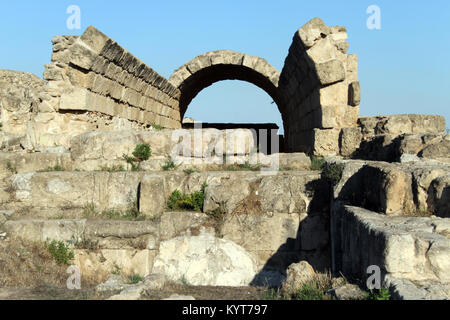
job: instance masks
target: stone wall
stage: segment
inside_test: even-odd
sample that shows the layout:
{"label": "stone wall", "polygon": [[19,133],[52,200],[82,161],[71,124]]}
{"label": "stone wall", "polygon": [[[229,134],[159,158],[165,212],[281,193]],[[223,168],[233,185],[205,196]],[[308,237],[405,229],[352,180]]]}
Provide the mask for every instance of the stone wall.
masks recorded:
{"label": "stone wall", "polygon": [[81,37],[53,37],[53,48],[52,63],[46,66],[44,78],[49,81],[49,88],[59,90],[62,96],[47,107],[61,112],[84,111],[97,112],[114,117],[118,116],[141,124],[152,125],[159,125],[166,128],[180,128],[180,116],[178,107],[179,91],[165,79],[111,39],[93,27],[89,27]]}
{"label": "stone wall", "polygon": [[397,115],[366,117],[360,117],[358,120],[358,127],[346,128],[342,130],[340,141],[341,155],[360,159],[395,162],[417,161],[421,158],[426,159],[434,159],[446,162],[450,162],[450,135],[445,133],[446,127],[446,122],[444,116],[433,115],[411,114],[402,114]]}
{"label": "stone wall", "polygon": [[[343,206],[337,203],[332,214],[333,261],[335,270],[339,270],[348,277],[353,277],[365,281],[373,272],[367,274],[367,268],[374,265],[380,267],[382,279],[389,283],[395,283],[399,280],[407,282],[412,289],[402,290],[418,292],[416,299],[440,299],[448,294],[450,278],[448,272],[450,265],[450,241],[449,237],[450,225],[447,219],[432,217],[417,218],[413,219],[404,217],[388,217],[357,207]],[[422,290],[431,284],[431,289]]]}
{"label": "stone wall", "polygon": [[311,153],[318,155],[340,154],[339,139],[342,128],[351,127],[356,127],[359,113],[360,95],[360,87],[357,74],[357,56],[348,54],[347,33],[345,27],[328,27],[318,18],[314,18],[296,32],[281,74],[279,84],[280,93],[286,102],[285,110],[281,112],[289,116],[283,118],[285,125],[285,134],[287,142],[287,150]]}

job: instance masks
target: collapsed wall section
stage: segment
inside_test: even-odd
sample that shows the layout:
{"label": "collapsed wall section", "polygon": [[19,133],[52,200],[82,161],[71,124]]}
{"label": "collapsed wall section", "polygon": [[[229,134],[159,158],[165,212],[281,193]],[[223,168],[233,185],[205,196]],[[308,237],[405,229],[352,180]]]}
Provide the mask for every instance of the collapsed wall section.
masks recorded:
{"label": "collapsed wall section", "polygon": [[181,127],[179,108],[179,102],[180,92],[165,79],[114,41],[93,27],[89,27],[81,37],[71,36],[56,37],[52,39],[53,45],[52,63],[46,66],[44,78],[49,81],[49,89],[57,92],[55,99],[47,106],[59,112],[71,112],[84,111],[95,112],[114,117],[118,117],[146,125],[157,125],[166,128],[176,129]]}
{"label": "collapsed wall section", "polygon": [[347,54],[348,46],[346,28],[341,26],[327,27],[320,18],[314,18],[296,32],[281,74],[279,84],[280,93],[286,102],[285,110],[281,112],[290,116],[285,118],[285,130],[287,149],[292,152],[305,152],[320,155],[340,154],[339,139],[342,128],[351,127],[356,127],[359,113],[360,95],[360,85],[358,81],[357,70],[358,59],[356,55]]}

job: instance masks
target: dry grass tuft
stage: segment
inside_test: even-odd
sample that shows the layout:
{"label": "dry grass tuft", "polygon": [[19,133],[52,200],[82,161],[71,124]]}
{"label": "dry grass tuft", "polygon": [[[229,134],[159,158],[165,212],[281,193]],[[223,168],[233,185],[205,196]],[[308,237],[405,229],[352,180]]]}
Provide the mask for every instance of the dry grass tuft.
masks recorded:
{"label": "dry grass tuft", "polygon": [[[32,242],[11,238],[7,241],[0,242],[0,288],[26,288],[42,286],[62,287],[66,287],[66,282],[70,275],[66,272],[68,265],[58,265],[45,246],[44,242]],[[91,279],[82,278],[82,286],[89,286],[93,285]]]}

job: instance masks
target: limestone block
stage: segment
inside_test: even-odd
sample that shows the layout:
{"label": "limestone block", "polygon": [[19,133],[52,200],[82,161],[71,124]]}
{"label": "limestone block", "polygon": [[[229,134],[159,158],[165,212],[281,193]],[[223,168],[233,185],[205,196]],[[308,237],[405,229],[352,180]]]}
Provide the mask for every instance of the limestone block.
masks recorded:
{"label": "limestone block", "polygon": [[70,63],[79,67],[86,70],[90,70],[94,63],[97,58],[97,54],[89,47],[84,44],[79,38],[70,48]]}
{"label": "limestone block", "polygon": [[322,39],[322,35],[328,35],[330,32],[330,28],[325,25],[321,19],[316,17],[308,22],[298,30],[296,36],[298,36],[302,43],[306,48],[312,47],[318,40]]}
{"label": "limestone block", "polygon": [[66,242],[71,241],[81,241],[83,236],[86,220],[49,220],[43,222],[42,233],[42,241],[51,240],[62,241]]}
{"label": "limestone block", "polygon": [[209,57],[211,61],[211,65],[218,65],[223,64],[225,63],[224,56],[221,51],[217,52],[213,52],[209,53]]}
{"label": "limestone block", "polygon": [[242,65],[249,68],[253,68],[257,63],[259,58],[254,56],[252,56],[245,54],[243,60]]}
{"label": "limestone block", "polygon": [[398,272],[405,273],[413,272],[414,268],[415,247],[414,242],[414,238],[409,234],[395,234],[389,236],[386,242],[385,257],[385,267],[387,272],[394,273]]}
{"label": "limestone block", "polygon": [[286,281],[283,284],[283,291],[287,293],[292,293],[297,292],[302,289],[307,282],[313,280],[316,274],[312,266],[308,262],[304,261],[300,261],[299,263],[295,263],[290,265],[286,271],[287,275]]}
{"label": "limestone block", "polygon": [[323,130],[319,129],[313,129],[313,153],[318,156],[321,156],[337,154],[339,153],[339,138],[340,130],[332,129],[327,129]]}
{"label": "limestone block", "polygon": [[160,225],[160,240],[163,241],[168,240],[177,236],[185,234],[191,234],[196,232],[190,230],[197,230],[208,221],[208,216],[203,213],[189,212],[166,212],[161,216]]}
{"label": "limestone block", "polygon": [[357,81],[350,83],[349,88],[349,104],[352,106],[357,106],[360,104],[361,100],[361,92],[360,83]]}
{"label": "limestone block", "polygon": [[89,46],[92,50],[98,54],[101,52],[104,46],[109,38],[94,27],[90,25],[86,30],[81,37],[81,40]]}
{"label": "limestone block", "polygon": [[325,106],[329,106],[348,105],[348,86],[345,82],[340,82],[320,89],[320,105]]}
{"label": "limestone block", "polygon": [[169,240],[161,242],[159,253],[154,262],[153,268],[153,272],[163,274],[169,279],[173,281],[180,281],[183,277],[188,282],[193,285],[232,286],[242,286],[249,285],[256,274],[256,268],[254,259],[246,250],[234,243],[228,240],[216,238],[213,234],[202,232],[197,236],[182,236]]}
{"label": "limestone block", "polygon": [[141,181],[141,185],[139,201],[139,207],[141,214],[150,218],[160,217],[166,208],[165,185],[164,179],[160,177],[145,176]]}
{"label": "limestone block", "polygon": [[307,53],[310,59],[316,64],[324,63],[325,62],[336,59],[336,49],[329,38],[325,38],[320,40],[311,48],[307,50]]}
{"label": "limestone block", "polygon": [[236,208],[240,202],[244,200],[251,192],[250,181],[246,180],[240,180],[232,179],[228,181],[221,181],[218,183],[208,183],[208,187],[206,188],[204,205],[203,212],[211,212],[217,209],[222,207],[223,210],[228,213],[232,213]]}
{"label": "limestone block", "polygon": [[141,143],[142,141],[134,132],[130,131],[102,132],[97,131],[82,134],[75,137],[71,140],[71,153],[73,161],[80,161],[92,159],[99,159],[114,160],[123,159],[124,154],[129,155],[133,152],[137,144]]}
{"label": "limestone block", "polygon": [[442,139],[441,141],[427,146],[420,152],[420,156],[424,158],[440,160],[446,162],[450,162],[450,140],[446,139]]}
{"label": "limestone block", "polygon": [[138,274],[145,277],[152,272],[152,267],[155,254],[154,250],[120,249],[105,249],[94,251],[76,249],[74,251],[75,255],[74,264],[79,267],[84,277],[93,279],[99,281],[97,282],[103,281],[117,268],[121,269],[122,274],[129,275]]}
{"label": "limestone block", "polygon": [[[299,215],[277,214],[272,216],[265,214],[263,215],[248,215],[244,220],[242,216],[231,216],[226,219],[220,231],[224,238],[233,242],[241,246],[250,252],[257,251],[294,251],[300,249],[300,243],[297,237],[299,230],[300,219]],[[260,260],[258,264],[263,265],[268,262]]]}
{"label": "limestone block", "polygon": [[429,263],[430,262],[433,273],[437,276],[439,280],[444,281],[450,281],[450,276],[447,270],[450,270],[450,241],[438,241],[432,243],[427,254]]}
{"label": "limestone block", "polygon": [[450,216],[450,175],[444,175],[446,176],[439,177],[432,182],[429,188],[427,202],[431,212],[432,212],[437,216],[449,218]]}
{"label": "limestone block", "polygon": [[346,128],[343,128],[341,132],[340,141],[340,154],[345,157],[351,156],[360,146],[363,136],[361,130],[361,128],[357,127],[350,127]]}
{"label": "limestone block", "polygon": [[358,81],[358,56],[355,54],[350,54],[348,55],[347,56],[346,74],[346,78],[349,83],[350,82]]}
{"label": "limestone block", "polygon": [[88,110],[87,103],[88,90],[83,88],[74,88],[64,91],[61,96],[59,107],[60,110]]}
{"label": "limestone block", "polygon": [[335,59],[325,62],[316,64],[316,68],[318,77],[322,85],[328,85],[337,82],[343,81],[345,78],[345,69],[343,64],[339,59]]}

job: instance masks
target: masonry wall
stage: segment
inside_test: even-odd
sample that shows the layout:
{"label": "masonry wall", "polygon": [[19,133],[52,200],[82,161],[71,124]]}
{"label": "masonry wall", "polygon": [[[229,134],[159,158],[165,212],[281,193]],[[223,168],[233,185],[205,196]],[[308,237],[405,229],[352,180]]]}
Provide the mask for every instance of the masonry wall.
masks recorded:
{"label": "masonry wall", "polygon": [[181,127],[179,107],[180,92],[163,77],[157,73],[111,39],[93,27],[89,27],[81,37],[71,36],[56,37],[52,40],[53,44],[52,64],[47,65],[43,77],[49,81],[49,89],[56,91],[56,99],[50,107],[60,112],[69,112],[84,111],[95,112],[114,117],[119,117],[146,125],[157,125],[167,128],[175,129]]}
{"label": "masonry wall", "polygon": [[328,27],[318,18],[314,18],[296,32],[280,77],[279,90],[286,103],[283,113],[290,116],[284,118],[287,149],[292,152],[299,151],[323,155],[338,154],[340,150],[339,140],[342,128],[351,127],[356,127],[359,113],[360,93],[360,86],[357,80],[357,55],[346,55],[348,47],[346,27]]}

